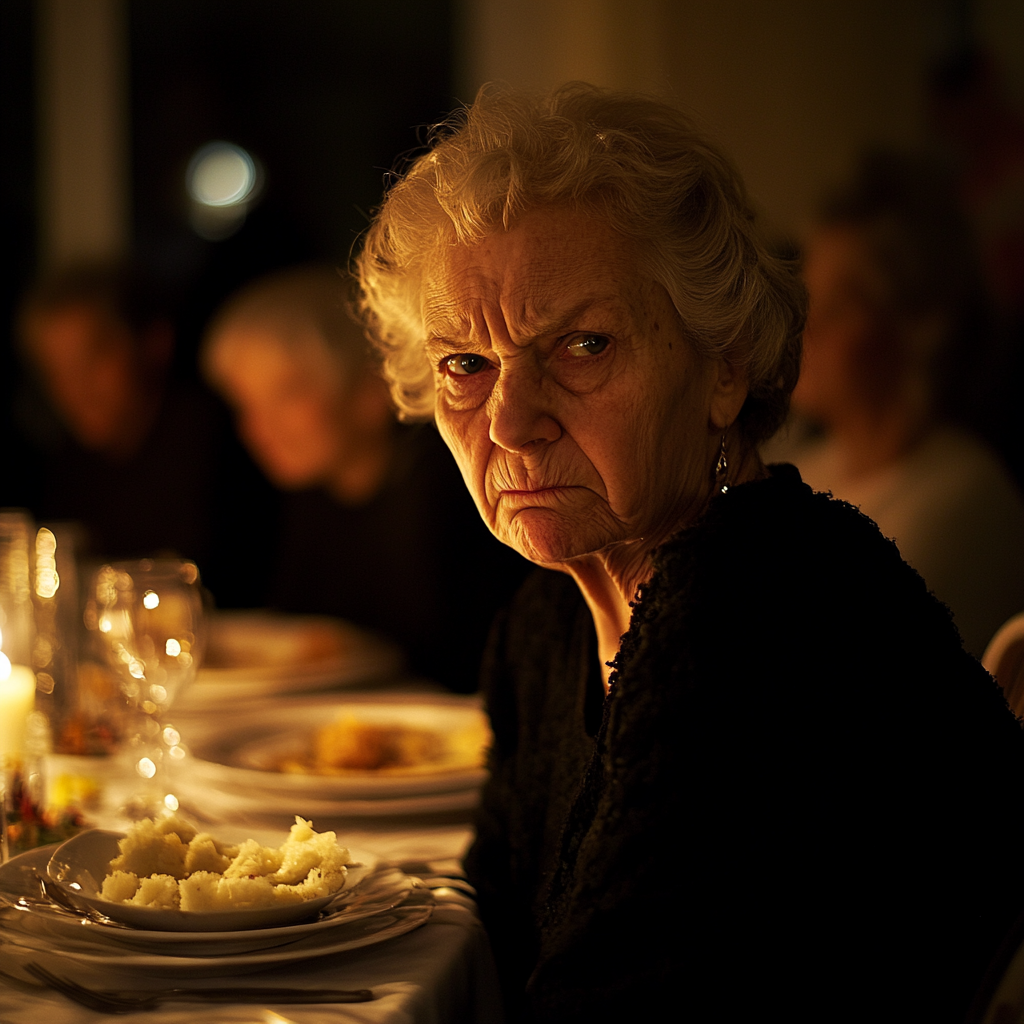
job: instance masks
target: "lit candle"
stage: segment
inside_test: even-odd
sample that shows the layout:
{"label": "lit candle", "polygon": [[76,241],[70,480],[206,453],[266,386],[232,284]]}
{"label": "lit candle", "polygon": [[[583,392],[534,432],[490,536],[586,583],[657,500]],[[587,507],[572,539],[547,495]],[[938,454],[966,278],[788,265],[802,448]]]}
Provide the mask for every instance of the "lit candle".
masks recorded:
{"label": "lit candle", "polygon": [[33,672],[29,667],[11,664],[7,656],[0,652],[0,766],[7,760],[19,760],[23,753],[28,718],[34,709],[36,682]]}

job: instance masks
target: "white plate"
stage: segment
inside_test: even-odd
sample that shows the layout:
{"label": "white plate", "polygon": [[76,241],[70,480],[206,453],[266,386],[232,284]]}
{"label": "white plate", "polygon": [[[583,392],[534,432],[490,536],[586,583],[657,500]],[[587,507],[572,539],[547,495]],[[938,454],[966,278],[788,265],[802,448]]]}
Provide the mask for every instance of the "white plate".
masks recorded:
{"label": "white plate", "polygon": [[[340,827],[350,819],[393,819],[441,815],[464,814],[475,809],[479,802],[479,788],[454,792],[402,798],[351,800],[317,800],[304,796],[283,796],[279,794],[254,792],[236,792],[229,783],[218,783],[212,778],[186,780],[176,784],[175,789],[183,812],[223,823],[235,823],[244,826],[256,823],[286,827],[294,819],[296,806],[305,815],[327,828]],[[209,787],[218,787],[219,793]]]}
{"label": "white plate", "polygon": [[[21,956],[63,974],[75,974],[83,980],[91,976],[95,981],[95,971],[132,975],[141,970],[157,976],[220,977],[256,972],[265,968],[365,947],[414,930],[431,916],[434,900],[428,889],[411,888],[399,905],[370,916],[321,929],[317,923],[295,926],[306,933],[281,946],[220,955],[191,955],[187,948],[179,948],[172,956],[164,952],[136,952],[111,942],[93,939],[95,934],[83,928],[79,941],[67,930],[56,936],[52,930],[54,916],[13,910],[2,911],[4,927],[0,935],[2,956]],[[26,895],[36,894],[27,879],[50,858],[52,847],[21,855],[0,867],[0,891],[28,888]]]}
{"label": "white plate", "polygon": [[210,619],[208,644],[204,664],[191,687],[178,700],[176,710],[239,707],[254,699],[358,684],[397,673],[402,665],[399,650],[348,622],[327,617],[293,616],[261,611],[217,612]]}
{"label": "white plate", "polygon": [[[414,882],[395,868],[386,868],[367,875],[351,889],[345,891],[341,905],[329,907],[318,920],[292,925],[243,931],[209,932],[152,931],[102,923],[85,917],[77,917],[58,908],[32,902],[7,918],[23,925],[31,918],[30,933],[86,945],[112,945],[140,952],[177,956],[218,956],[243,954],[285,945],[394,908],[406,899]],[[0,868],[0,895],[12,899],[38,896],[36,873],[45,873],[54,846],[21,854]]]}
{"label": "white plate", "polygon": [[100,897],[100,888],[112,860],[120,854],[119,843],[125,833],[96,829],[81,833],[62,844],[55,850],[46,867],[46,873],[74,905],[93,910],[134,928],[183,932],[219,932],[273,928],[314,919],[346,889],[350,889],[369,872],[358,868],[347,876],[343,888],[336,893],[300,902],[263,907],[199,912],[137,906],[109,901]]}
{"label": "white plate", "polygon": [[135,977],[142,971],[154,976],[191,979],[233,976],[349,951],[376,944],[411,931],[425,923],[433,912],[433,898],[427,889],[413,889],[403,904],[385,913],[366,918],[284,946],[236,955],[199,957],[136,953],[112,946],[81,947],[62,941],[57,945],[46,935],[34,935],[26,929],[6,930],[0,936],[0,949],[5,957],[19,952],[28,959],[58,973],[75,975],[82,980],[95,982],[97,971]]}
{"label": "white plate", "polygon": [[205,732],[192,725],[188,738],[193,757],[185,767],[186,779],[242,794],[265,794],[287,799],[304,814],[298,801],[305,797],[320,801],[383,800],[479,790],[486,778],[486,770],[480,766],[466,767],[466,760],[448,769],[426,766],[414,772],[375,772],[371,770],[327,775],[275,770],[282,759],[308,751],[314,731],[349,713],[361,723],[418,727],[435,731],[454,745],[462,737],[478,733],[483,745],[489,735],[487,721],[478,697],[399,695],[353,695],[345,697],[282,701],[272,709],[234,718]]}

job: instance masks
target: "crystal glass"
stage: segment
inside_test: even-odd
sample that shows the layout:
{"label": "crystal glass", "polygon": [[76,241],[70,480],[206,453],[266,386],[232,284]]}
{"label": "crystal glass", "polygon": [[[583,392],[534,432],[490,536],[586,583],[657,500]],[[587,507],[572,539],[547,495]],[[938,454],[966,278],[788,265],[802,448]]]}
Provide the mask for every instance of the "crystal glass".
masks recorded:
{"label": "crystal glass", "polygon": [[178,693],[194,679],[201,660],[205,641],[203,597],[197,566],[188,560],[146,560],[105,565],[95,575],[86,613],[86,623],[100,637],[106,657],[117,674],[122,694],[129,705],[132,722],[123,748],[131,764],[134,790],[124,809],[129,817],[143,817],[178,808],[170,782],[169,765],[185,756],[178,731],[164,717]]}

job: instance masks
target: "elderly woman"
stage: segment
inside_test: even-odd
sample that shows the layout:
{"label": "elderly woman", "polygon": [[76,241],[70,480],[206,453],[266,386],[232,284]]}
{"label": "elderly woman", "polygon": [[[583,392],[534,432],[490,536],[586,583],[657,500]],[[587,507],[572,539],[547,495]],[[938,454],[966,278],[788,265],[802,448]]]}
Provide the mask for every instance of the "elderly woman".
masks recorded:
{"label": "elderly woman", "polygon": [[997,872],[1024,839],[1022,739],[994,684],[964,652],[947,614],[868,518],[804,486],[792,467],[762,467],[755,446],[778,426],[797,377],[804,298],[794,267],[774,258],[758,238],[740,180],[723,156],[675,109],[575,84],[541,100],[485,91],[389,192],[359,259],[365,317],[383,353],[394,396],[408,415],[434,416],[486,523],[497,536],[539,565],[493,634],[484,674],[495,737],[488,784],[469,861],[514,1016],[555,1021],[653,1017],[671,1011],[685,1019],[904,1019],[953,1020],[962,1017],[1007,926],[1023,902],[1018,872]]}

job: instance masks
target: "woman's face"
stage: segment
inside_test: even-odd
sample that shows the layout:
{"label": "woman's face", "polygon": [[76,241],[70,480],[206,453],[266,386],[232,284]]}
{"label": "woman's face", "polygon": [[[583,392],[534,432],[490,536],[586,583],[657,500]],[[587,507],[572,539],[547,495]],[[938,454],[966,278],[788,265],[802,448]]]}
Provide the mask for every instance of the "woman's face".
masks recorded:
{"label": "woman's face", "polygon": [[435,373],[437,423],[488,526],[497,537],[535,562],[554,565],[621,545],[669,535],[701,507],[710,491],[721,428],[714,425],[714,365],[696,358],[666,290],[640,273],[632,244],[594,217],[563,209],[547,209],[527,214],[508,232],[494,232],[477,245],[441,247],[428,265],[423,288],[427,354]]}

